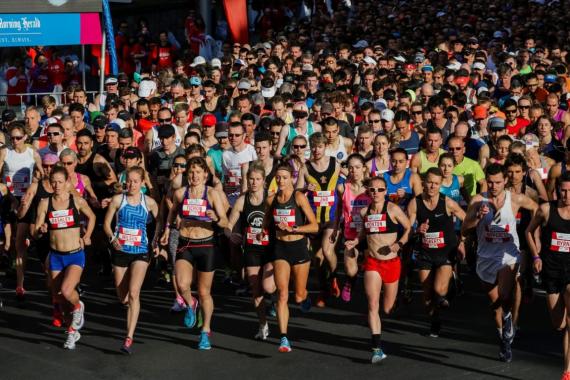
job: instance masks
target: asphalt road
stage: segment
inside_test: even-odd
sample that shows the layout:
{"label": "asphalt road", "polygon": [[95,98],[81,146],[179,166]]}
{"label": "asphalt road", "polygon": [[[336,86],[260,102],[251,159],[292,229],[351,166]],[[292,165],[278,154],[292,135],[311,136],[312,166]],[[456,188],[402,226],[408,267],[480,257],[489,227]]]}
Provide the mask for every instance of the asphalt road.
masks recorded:
{"label": "asphalt road", "polygon": [[[343,378],[426,379],[558,379],[562,369],[561,336],[550,327],[543,294],[537,294],[531,304],[523,305],[520,332],[513,345],[514,361],[508,365],[497,360],[498,344],[486,299],[474,278],[466,276],[466,293],[456,299],[442,317],[443,324],[442,335],[434,339],[426,335],[429,326],[420,304],[420,294],[416,291],[412,304],[402,306],[394,316],[383,320],[383,346],[388,358],[378,365],[370,365],[370,337],[366,322],[366,305],[360,280],[350,305],[335,299],[324,309],[313,308],[309,314],[301,314],[296,306],[292,306],[289,336],[294,350],[286,355],[278,352],[278,332],[275,319],[270,319],[270,337],[265,343],[252,340],[258,326],[249,298],[235,296],[232,288],[217,279],[213,289],[215,306],[213,322],[212,351],[202,352],[197,350],[198,330],[189,330],[182,325],[183,315],[169,313],[173,295],[165,285],[157,285],[153,275],[149,275],[142,292],[142,307],[132,356],[125,356],[118,351],[125,333],[125,311],[116,300],[110,277],[100,277],[89,271],[84,279],[85,287],[86,323],[76,350],[68,351],[61,348],[65,338],[63,330],[51,327],[51,306],[36,264],[32,263],[27,282],[28,294],[25,304],[17,304],[13,295],[13,279],[3,279],[5,288],[0,294],[4,301],[4,308],[0,310],[0,379],[22,379],[39,378],[43,380],[71,378],[92,379],[143,379],[199,378],[217,379],[229,376],[238,379],[338,379]],[[317,296],[312,282],[312,295]]]}

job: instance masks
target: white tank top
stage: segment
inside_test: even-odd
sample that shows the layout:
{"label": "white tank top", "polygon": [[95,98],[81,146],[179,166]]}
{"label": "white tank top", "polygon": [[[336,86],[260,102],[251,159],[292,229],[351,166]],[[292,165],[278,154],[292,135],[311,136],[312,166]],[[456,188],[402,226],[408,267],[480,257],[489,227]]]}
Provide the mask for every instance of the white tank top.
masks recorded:
{"label": "white tank top", "polygon": [[34,158],[34,151],[31,147],[27,147],[25,151],[21,153],[17,153],[14,149],[7,149],[7,153],[4,161],[3,172],[3,179],[10,192],[16,197],[20,197],[24,195],[32,180],[32,176],[35,163]]}
{"label": "white tank top", "polygon": [[511,191],[505,191],[505,201],[503,207],[495,212],[494,208],[488,202],[487,193],[483,193],[484,195],[483,202],[488,204],[490,211],[479,223],[477,227],[478,245],[478,255],[483,258],[502,258],[505,253],[516,257],[519,253],[519,239],[516,228],[517,227],[516,218],[512,210],[511,195]]}
{"label": "white tank top", "polygon": [[[151,150],[153,150],[161,147],[162,145],[160,140],[158,136],[158,127],[153,125],[152,130],[152,145]],[[176,139],[175,140],[175,144],[177,147],[181,145],[182,140],[178,129],[176,126],[174,126]]]}
{"label": "white tank top", "polygon": [[333,150],[329,148],[326,149],[325,153],[327,156],[334,157],[338,162],[342,162],[345,161],[348,156],[344,142],[344,140],[343,136],[339,136],[339,142],[338,146],[336,150]]}

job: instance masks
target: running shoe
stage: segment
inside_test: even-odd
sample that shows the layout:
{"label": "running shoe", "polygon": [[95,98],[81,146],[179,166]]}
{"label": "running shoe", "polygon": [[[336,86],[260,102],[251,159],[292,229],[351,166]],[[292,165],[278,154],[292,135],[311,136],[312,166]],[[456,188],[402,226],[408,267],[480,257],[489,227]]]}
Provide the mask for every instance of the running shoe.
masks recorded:
{"label": "running shoe", "polygon": [[347,281],[344,285],[341,294],[341,299],[345,302],[350,302],[351,300],[351,286],[349,282]]}
{"label": "running shoe", "polygon": [[186,311],[184,319],[184,325],[189,328],[193,328],[195,326],[196,322],[196,310],[198,306],[198,301],[197,299],[193,299],[193,305],[186,307]]}
{"label": "running shoe", "polygon": [[282,337],[280,340],[279,352],[286,353],[291,352],[292,350],[290,343],[287,337]]}
{"label": "running shoe", "polygon": [[63,323],[63,315],[59,309],[59,308],[54,306],[52,317],[52,326],[57,327],[62,327]]}
{"label": "running shoe", "polygon": [[512,318],[512,314],[510,312],[505,316],[503,318],[503,322],[502,337],[503,339],[508,341],[509,345],[513,342],[515,335],[515,331]]}
{"label": "running shoe", "polygon": [[257,333],[254,337],[254,339],[259,340],[266,340],[269,335],[269,330],[268,325],[266,322],[264,325],[260,325]]}
{"label": "running shoe", "polygon": [[22,287],[17,287],[16,290],[16,297],[17,301],[21,302],[25,301],[25,289]]}
{"label": "running shoe", "polygon": [[378,363],[385,359],[387,356],[382,350],[381,348],[374,348],[372,351],[371,363],[374,364]]}
{"label": "running shoe", "polygon": [[341,293],[341,291],[339,287],[337,278],[335,277],[332,278],[330,288],[330,293],[333,297],[337,298],[340,297]]}
{"label": "running shoe", "polygon": [[122,352],[129,355],[132,354],[132,349],[133,339],[129,337],[126,337],[120,350]]}
{"label": "running shoe", "polygon": [[307,313],[310,311],[312,304],[311,300],[309,296],[307,296],[307,298],[303,301],[300,304],[300,306],[301,312],[306,313]]}
{"label": "running shoe", "polygon": [[433,338],[438,338],[440,334],[441,330],[441,322],[438,320],[433,320],[431,323],[429,336]]}
{"label": "running shoe", "polygon": [[316,307],[320,308],[324,308],[326,305],[326,296],[325,294],[321,292],[317,298],[316,305]]}
{"label": "running shoe", "polygon": [[70,350],[74,350],[76,346],[76,342],[80,339],[81,335],[80,335],[79,331],[78,331],[71,329],[66,332],[67,336],[66,340],[63,347]]}
{"label": "running shoe", "polygon": [[499,354],[499,359],[504,362],[509,363],[512,361],[513,356],[511,348],[511,345],[509,341],[505,339],[504,338],[501,344],[501,350]]}
{"label": "running shoe", "polygon": [[271,302],[271,304],[268,310],[267,314],[272,317],[277,317],[276,306],[275,302]]}
{"label": "running shoe", "polygon": [[568,372],[564,372],[561,378],[561,380],[570,380],[570,371]]}
{"label": "running shoe", "polygon": [[83,302],[79,300],[80,307],[77,309],[73,310],[72,315],[71,328],[75,330],[79,330],[83,327],[84,323],[84,311],[85,307]]}
{"label": "running shoe", "polygon": [[198,349],[201,350],[209,350],[211,349],[210,338],[210,334],[212,333],[203,331],[200,334],[200,340],[198,345]]}
{"label": "running shoe", "polygon": [[173,304],[171,308],[170,307],[170,312],[171,312],[175,313],[184,311],[186,307],[186,305],[183,299],[181,297],[175,299]]}

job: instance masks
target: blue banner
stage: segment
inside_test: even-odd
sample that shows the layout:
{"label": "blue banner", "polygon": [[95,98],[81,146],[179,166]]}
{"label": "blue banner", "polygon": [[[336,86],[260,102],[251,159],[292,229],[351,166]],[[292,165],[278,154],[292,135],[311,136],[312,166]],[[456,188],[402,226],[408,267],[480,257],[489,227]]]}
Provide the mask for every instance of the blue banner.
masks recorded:
{"label": "blue banner", "polygon": [[69,14],[0,14],[0,47],[32,46],[41,45],[47,46],[62,45],[73,45],[80,44],[81,40],[81,14],[77,13]]}

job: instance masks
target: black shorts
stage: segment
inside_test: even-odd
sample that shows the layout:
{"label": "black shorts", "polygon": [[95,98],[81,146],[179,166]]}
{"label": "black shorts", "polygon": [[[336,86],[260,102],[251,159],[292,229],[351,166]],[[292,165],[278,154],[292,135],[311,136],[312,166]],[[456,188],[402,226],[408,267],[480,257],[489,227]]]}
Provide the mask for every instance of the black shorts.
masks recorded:
{"label": "black shorts", "polygon": [[274,260],[284,260],[288,262],[291,266],[296,265],[302,264],[310,261],[310,257],[307,245],[307,238],[303,238],[298,240],[290,242],[280,241],[282,240],[276,240],[274,248]]}
{"label": "black shorts", "polygon": [[213,272],[215,269],[215,251],[214,240],[213,236],[205,239],[189,239],[182,237],[179,238],[178,247],[176,255],[176,261],[181,260],[185,260],[187,261],[200,272]]}
{"label": "black shorts", "polygon": [[567,285],[570,284],[570,253],[561,253],[557,254],[546,252],[541,255],[541,258],[543,263],[542,272],[542,282],[547,293],[548,294],[553,294],[564,293]]}
{"label": "black shorts", "polygon": [[138,261],[143,261],[149,263],[151,259],[149,253],[137,254],[131,254],[125,253],[121,251],[117,251],[113,250],[111,260],[113,266],[121,267],[125,268],[130,266],[133,262]]}
{"label": "black shorts", "polygon": [[244,261],[245,267],[254,267],[263,266],[268,263],[273,261],[272,256],[271,258],[269,247],[266,249],[251,249],[247,247],[249,246],[244,246]]}
{"label": "black shorts", "polygon": [[416,253],[416,259],[415,263],[418,270],[429,270],[436,269],[442,266],[448,265],[453,266],[456,261],[455,255],[456,251],[455,249],[446,253],[446,252],[429,253],[420,251]]}
{"label": "black shorts", "polygon": [[37,240],[31,240],[28,248],[28,252],[32,255],[36,256],[42,265],[43,266],[49,253],[50,249],[49,244],[49,240],[47,235],[44,235],[43,237]]}

